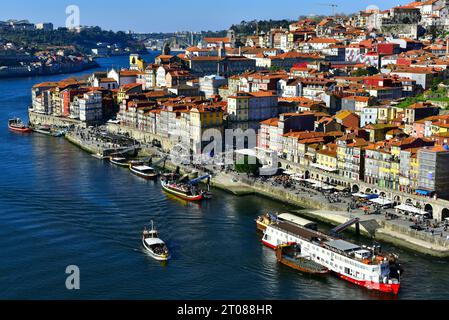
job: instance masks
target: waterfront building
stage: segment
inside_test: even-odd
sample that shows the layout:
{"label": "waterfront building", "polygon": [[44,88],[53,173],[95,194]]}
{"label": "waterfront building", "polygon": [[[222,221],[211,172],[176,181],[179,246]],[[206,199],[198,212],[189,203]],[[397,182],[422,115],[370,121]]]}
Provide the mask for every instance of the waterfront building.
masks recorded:
{"label": "waterfront building", "polygon": [[417,192],[427,196],[446,197],[449,195],[449,149],[447,145],[443,146],[440,146],[421,148],[418,152],[419,171],[418,188]]}
{"label": "waterfront building", "polygon": [[[411,172],[412,167],[405,162],[401,165],[401,152],[403,150],[421,148],[428,146],[432,146],[434,142],[426,140],[414,138],[409,138],[401,139],[397,138],[389,141],[383,141],[374,143],[366,147],[365,172],[365,182],[377,185],[386,188],[394,190],[401,190],[400,174],[406,172]],[[418,159],[419,163],[422,162]],[[405,154],[402,154],[404,158]]]}
{"label": "waterfront building", "polygon": [[312,167],[314,167],[324,171],[325,172],[334,173],[338,173],[338,169],[337,152],[334,144],[326,144],[323,149],[317,151],[316,156],[317,157],[316,161],[317,162],[312,164]]}
{"label": "waterfront building", "polygon": [[365,147],[368,146],[368,142],[364,139],[353,136],[344,136],[341,138],[337,139],[337,151],[336,149],[337,157],[337,167],[339,175],[348,179],[356,181],[364,181],[365,161]]}
{"label": "waterfront building", "polygon": [[[209,129],[218,130],[221,134],[222,138],[224,135],[223,110],[220,106],[208,105],[200,105],[202,106],[195,107],[190,110],[189,129],[186,136],[190,138],[190,148],[194,154],[201,154],[204,147],[210,143],[210,141],[202,141],[204,132]],[[222,141],[222,145],[216,147],[220,148],[224,145],[224,141]]]}
{"label": "waterfront building", "polygon": [[56,88],[59,84],[56,82],[46,82],[37,84],[32,87],[32,110],[37,113],[46,114],[51,114],[52,112],[51,103],[51,99],[50,90]]}
{"label": "waterfront building", "polygon": [[99,122],[103,120],[102,105],[102,93],[99,91],[90,91],[92,92],[85,93],[82,98],[78,99],[79,109],[79,119],[84,122],[89,123],[94,123]]}

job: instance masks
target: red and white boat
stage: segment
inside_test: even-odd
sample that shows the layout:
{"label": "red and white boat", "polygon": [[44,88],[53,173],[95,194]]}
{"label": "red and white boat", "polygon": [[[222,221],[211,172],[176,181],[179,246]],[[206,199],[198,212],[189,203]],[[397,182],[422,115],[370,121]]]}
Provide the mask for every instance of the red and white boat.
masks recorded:
{"label": "red and white boat", "polygon": [[161,180],[161,184],[164,191],[184,200],[193,202],[200,201],[204,200],[204,193],[200,191],[197,187],[181,183],[166,181],[168,180]]}
{"label": "red and white boat", "polygon": [[22,120],[18,118],[13,118],[15,119],[10,119],[8,122],[8,128],[12,131],[20,133],[31,133],[32,131],[32,129],[25,125]]}
{"label": "red and white boat", "polygon": [[262,240],[263,244],[275,250],[280,246],[290,243],[296,243],[300,248],[303,257],[321,265],[345,280],[368,289],[397,295],[400,288],[400,279],[402,270],[397,261],[397,256],[381,254],[378,250],[370,248],[364,248],[343,240],[331,237],[317,231],[308,229],[299,225],[285,221],[281,221],[267,226]]}

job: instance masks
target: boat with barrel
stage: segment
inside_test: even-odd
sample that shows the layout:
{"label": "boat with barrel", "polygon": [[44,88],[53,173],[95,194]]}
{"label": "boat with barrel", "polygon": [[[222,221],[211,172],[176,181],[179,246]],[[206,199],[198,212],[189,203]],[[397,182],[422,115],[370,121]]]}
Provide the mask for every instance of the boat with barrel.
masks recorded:
{"label": "boat with barrel", "polygon": [[145,165],[140,164],[138,165],[134,165],[130,163],[129,166],[131,172],[136,175],[142,178],[149,180],[155,179],[159,176],[158,175],[157,171],[153,168]]}
{"label": "boat with barrel", "polygon": [[142,237],[142,242],[143,246],[146,250],[155,260],[162,261],[168,261],[171,257],[169,250],[167,246],[164,241],[160,239],[158,230],[154,227],[154,223],[155,222],[151,221],[151,229],[148,230],[147,228],[144,229]]}
{"label": "boat with barrel", "polygon": [[127,158],[123,157],[110,157],[110,163],[111,163],[117,166],[122,167],[124,168],[129,167],[129,163]]}
{"label": "boat with barrel", "polygon": [[316,275],[322,275],[330,273],[329,269],[315,262],[309,257],[303,256],[301,253],[301,247],[294,243],[289,244],[285,244],[281,245],[276,248],[276,257],[278,262],[284,265],[304,273]]}
{"label": "boat with barrel", "polygon": [[182,182],[189,176],[187,175],[177,180],[174,179],[175,175],[163,175],[161,179],[161,185],[164,191],[184,200],[194,202],[198,202],[203,200],[207,198],[211,198],[212,196],[209,191],[205,191],[200,189],[198,185],[200,182],[206,179],[210,179],[210,175],[202,176],[202,177],[185,182]]}
{"label": "boat with barrel", "polygon": [[9,130],[20,133],[31,133],[32,131],[32,130],[29,126],[25,125],[21,119],[19,118],[15,118],[13,119],[9,119],[8,124],[8,126]]}
{"label": "boat with barrel", "polygon": [[397,255],[382,252],[381,247],[377,246],[369,247],[357,245],[334,236],[328,235],[315,230],[308,229],[300,225],[287,221],[278,221],[267,226],[262,239],[263,244],[277,251],[281,245],[295,243],[296,248],[300,250],[301,256],[310,258],[310,260],[329,270],[340,278],[362,287],[372,290],[397,295],[401,286],[401,278],[403,271]]}

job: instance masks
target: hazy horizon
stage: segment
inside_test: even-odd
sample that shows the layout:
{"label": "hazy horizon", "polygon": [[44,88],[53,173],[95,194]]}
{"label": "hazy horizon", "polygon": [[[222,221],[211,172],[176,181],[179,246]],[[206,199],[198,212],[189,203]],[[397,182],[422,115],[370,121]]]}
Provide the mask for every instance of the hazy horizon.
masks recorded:
{"label": "hazy horizon", "polygon": [[273,1],[263,0],[229,0],[225,3],[218,3],[213,1],[199,0],[189,3],[179,0],[172,0],[169,7],[165,3],[158,1],[149,1],[124,7],[122,2],[116,0],[104,1],[89,1],[85,0],[71,1],[64,0],[56,2],[48,0],[32,1],[24,0],[3,3],[0,15],[0,20],[5,21],[10,19],[27,20],[34,23],[51,22],[57,27],[65,26],[67,5],[77,5],[80,9],[80,24],[87,26],[98,26],[105,30],[122,31],[131,31],[139,33],[188,31],[215,31],[227,29],[232,25],[242,21],[263,20],[295,19],[303,15],[331,15],[333,11],[332,7],[325,5],[331,3],[339,5],[334,12],[348,14],[355,13],[366,8],[371,5],[375,5],[382,9],[387,9],[397,5],[412,2],[401,0],[334,0],[330,1],[324,0],[309,2],[305,5],[303,0],[284,0],[273,6]]}

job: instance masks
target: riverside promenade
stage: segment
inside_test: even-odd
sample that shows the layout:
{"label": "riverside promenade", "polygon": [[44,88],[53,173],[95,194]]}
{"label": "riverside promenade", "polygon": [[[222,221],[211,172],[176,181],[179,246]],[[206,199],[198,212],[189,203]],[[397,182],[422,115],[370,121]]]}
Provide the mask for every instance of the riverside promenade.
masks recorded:
{"label": "riverside promenade", "polygon": [[[387,242],[423,253],[439,257],[449,257],[449,241],[448,237],[449,233],[441,231],[440,235],[435,235],[422,231],[417,231],[410,229],[411,223],[404,219],[394,220],[388,220],[384,214],[372,215],[367,215],[363,210],[348,210],[348,206],[351,202],[351,198],[341,198],[339,203],[329,203],[323,195],[315,190],[311,189],[304,189],[301,191],[286,189],[282,187],[258,181],[252,181],[244,177],[237,177],[233,174],[218,173],[212,180],[213,186],[233,193],[237,195],[254,194],[259,195],[304,208],[306,208],[294,211],[299,215],[336,226],[344,223],[356,217],[360,219],[360,230],[363,235]],[[391,214],[395,210],[389,210]],[[355,231],[355,226],[351,228]]]}
{"label": "riverside promenade", "polygon": [[[441,231],[440,236],[430,234],[429,232],[410,230],[411,223],[404,218],[396,220],[388,220],[384,214],[374,215],[368,215],[362,210],[348,208],[352,201],[351,197],[343,197],[336,203],[329,203],[323,194],[314,189],[306,188],[287,189],[281,186],[273,185],[270,181],[264,182],[254,178],[250,178],[245,174],[240,174],[230,171],[226,172],[218,170],[212,166],[208,166],[200,168],[191,166],[176,165],[167,160],[164,164],[164,169],[174,171],[178,166],[183,174],[189,174],[193,177],[207,173],[212,173],[211,186],[229,192],[237,196],[256,195],[265,197],[300,208],[292,212],[301,216],[335,226],[340,225],[356,217],[360,219],[360,232],[365,236],[381,241],[388,242],[401,247],[436,257],[449,258],[449,233]],[[156,156],[162,152],[150,149],[142,149],[146,156]],[[394,213],[394,209],[390,209],[388,213]],[[354,226],[349,229],[355,230]]]}
{"label": "riverside promenade", "polygon": [[[329,203],[324,195],[316,190],[308,188],[289,189],[255,178],[250,178],[245,174],[240,174],[230,171],[219,170],[213,166],[196,167],[190,166],[176,165],[168,161],[164,161],[163,170],[175,170],[178,166],[182,172],[195,176],[207,173],[212,173],[211,183],[213,187],[218,188],[239,196],[254,194],[270,198],[274,200],[298,207],[296,214],[333,225],[340,225],[355,217],[360,218],[360,230],[363,235],[387,242],[422,253],[438,257],[449,257],[449,241],[446,237],[432,235],[410,229],[410,223],[404,220],[388,221],[384,215],[367,215],[361,210],[349,210],[352,199],[342,197],[337,203]],[[96,133],[92,133],[87,136],[82,134],[85,130],[71,132],[65,136],[67,140],[88,152],[94,154],[104,154],[106,150],[115,150],[130,148],[131,144],[126,146],[106,140],[99,139]],[[139,151],[139,156],[150,156],[155,161],[167,155],[160,149],[156,149],[145,144]],[[128,137],[120,136],[124,138],[132,140]],[[116,132],[112,134],[117,137]]]}

